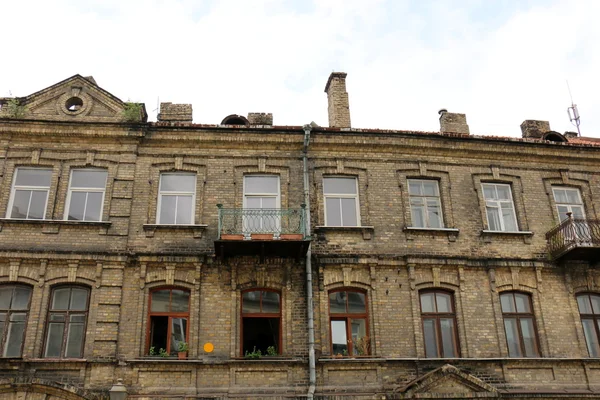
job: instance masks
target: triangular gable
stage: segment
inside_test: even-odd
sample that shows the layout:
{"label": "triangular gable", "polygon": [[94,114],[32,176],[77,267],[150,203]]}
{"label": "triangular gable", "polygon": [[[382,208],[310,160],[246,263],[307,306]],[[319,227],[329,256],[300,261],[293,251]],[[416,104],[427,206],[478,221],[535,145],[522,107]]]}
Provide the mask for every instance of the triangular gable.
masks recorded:
{"label": "triangular gable", "polygon": [[469,374],[464,373],[457,368],[449,364],[447,364],[439,368],[426,374],[419,378],[414,380],[404,387],[396,391],[398,398],[435,398],[439,397],[448,398],[453,398],[452,394],[456,394],[456,398],[490,398],[499,397],[496,388]]}
{"label": "triangular gable", "polygon": [[[93,77],[84,77],[77,74],[73,76],[44,89],[27,96],[18,99],[20,106],[24,108],[19,118],[62,121],[103,122],[124,122],[124,112],[127,107],[126,103],[97,85]],[[147,118],[145,108],[142,104],[140,121]]]}

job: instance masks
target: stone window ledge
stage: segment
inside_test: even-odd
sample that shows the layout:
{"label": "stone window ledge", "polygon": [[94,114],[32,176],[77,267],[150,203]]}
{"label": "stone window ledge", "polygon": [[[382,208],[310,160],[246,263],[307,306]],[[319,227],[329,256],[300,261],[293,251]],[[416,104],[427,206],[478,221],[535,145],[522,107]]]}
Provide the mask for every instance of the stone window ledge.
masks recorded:
{"label": "stone window ledge", "polygon": [[156,230],[168,230],[193,231],[193,238],[201,238],[204,230],[209,226],[205,224],[188,224],[184,225],[166,224],[143,224],[143,230],[145,231],[146,237],[154,237]]}
{"label": "stone window ledge", "polygon": [[379,363],[387,359],[383,357],[373,356],[347,356],[341,357],[325,356],[317,360],[320,364],[321,362],[326,363],[337,362],[352,363],[350,362],[357,363],[371,363],[376,362],[374,363]]}
{"label": "stone window ledge", "polygon": [[177,363],[200,364],[242,364],[246,363],[250,364],[263,363],[304,363],[303,359],[291,357],[263,357],[259,359],[249,359],[241,357],[239,358],[229,358],[231,359],[212,357],[190,358],[181,360],[176,357],[153,357],[149,356],[126,360],[127,363]]}
{"label": "stone window ledge", "polygon": [[99,234],[105,234],[111,225],[111,221],[83,221],[61,220],[47,220],[25,219],[0,218],[0,232],[5,224],[12,225],[40,225],[41,227],[42,233],[49,234],[55,234],[59,233],[60,227],[63,226],[96,227],[100,228]]}
{"label": "stone window ledge", "polygon": [[455,242],[459,233],[459,229],[455,228],[434,228],[418,227],[408,226],[403,229],[406,233],[407,240],[413,240],[416,234],[420,236],[426,235],[447,235],[449,242]]}
{"label": "stone window ledge", "polygon": [[501,231],[485,230],[485,229],[481,231],[481,236],[485,243],[491,243],[493,237],[505,236],[506,237],[522,237],[524,244],[531,244],[531,239],[534,233],[530,231]]}
{"label": "stone window ledge", "polygon": [[361,232],[363,236],[363,239],[367,240],[371,239],[374,232],[374,226],[315,226],[315,232],[321,234],[328,232]]}
{"label": "stone window ledge", "polygon": [[31,358],[29,359],[23,359],[23,361],[35,362],[40,363],[86,363],[90,361],[90,360],[83,358]]}

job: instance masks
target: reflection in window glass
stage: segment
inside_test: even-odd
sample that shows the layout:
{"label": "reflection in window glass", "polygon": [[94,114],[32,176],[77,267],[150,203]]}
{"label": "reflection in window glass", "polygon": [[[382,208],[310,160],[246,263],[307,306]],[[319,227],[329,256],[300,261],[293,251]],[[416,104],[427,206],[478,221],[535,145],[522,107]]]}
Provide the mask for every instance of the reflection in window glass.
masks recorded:
{"label": "reflection in window glass", "polygon": [[50,358],[82,358],[88,308],[89,289],[75,286],[67,286],[65,287],[57,287],[52,290],[51,297],[51,306],[48,312],[47,332],[45,340],[45,347],[44,356]]}
{"label": "reflection in window glass", "polygon": [[331,339],[331,350],[333,355],[356,355],[361,356],[370,354],[370,340],[368,332],[368,319],[366,299],[365,293],[358,291],[343,290],[329,292],[329,304]]}
{"label": "reflection in window glass", "polygon": [[505,332],[507,341],[508,352],[510,357],[539,357],[539,347],[537,341],[537,335],[535,327],[534,317],[531,305],[531,298],[528,294],[513,292],[501,293],[500,298],[504,321]]}
{"label": "reflection in window glass", "polygon": [[70,220],[89,221],[101,221],[106,182],[108,174],[106,170],[85,169],[81,170],[72,170],[68,198],[68,206],[66,212],[66,219]]}
{"label": "reflection in window glass", "polygon": [[157,355],[161,349],[168,354],[173,355],[177,353],[180,343],[187,343],[188,332],[189,306],[190,292],[184,289],[170,288],[162,288],[151,291],[150,299],[151,305],[149,315],[149,330],[150,332],[147,352],[152,347]]}
{"label": "reflection in window glass", "polygon": [[600,308],[598,307],[600,304],[600,295],[596,294],[581,294],[577,296],[577,301],[588,352],[590,357],[600,357]]}
{"label": "reflection in window glass", "polygon": [[1,341],[2,357],[20,357],[22,350],[31,294],[31,288],[26,286],[18,285],[4,285],[0,287],[0,334]]}
{"label": "reflection in window glass", "polygon": [[421,313],[426,357],[433,358],[444,358],[459,357],[454,310],[452,297],[449,293],[440,291],[425,291],[420,293]]}
{"label": "reflection in window glass", "polygon": [[358,203],[358,198],[356,178],[348,177],[325,177],[323,180],[323,186],[325,209],[325,224],[328,226],[360,226]]}
{"label": "reflection in window glass", "polygon": [[185,225],[194,223],[194,206],[196,187],[196,175],[192,173],[164,173],[160,175],[157,221],[158,224]]}
{"label": "reflection in window glass", "polygon": [[30,219],[44,219],[47,206],[47,202],[50,186],[52,170],[48,169],[32,168],[17,168],[16,170],[7,213],[9,218]]}
{"label": "reflection in window glass", "polygon": [[438,186],[438,182],[433,180],[425,180],[409,179],[408,182],[412,222],[412,226],[424,228],[443,228],[443,222],[441,204]]}

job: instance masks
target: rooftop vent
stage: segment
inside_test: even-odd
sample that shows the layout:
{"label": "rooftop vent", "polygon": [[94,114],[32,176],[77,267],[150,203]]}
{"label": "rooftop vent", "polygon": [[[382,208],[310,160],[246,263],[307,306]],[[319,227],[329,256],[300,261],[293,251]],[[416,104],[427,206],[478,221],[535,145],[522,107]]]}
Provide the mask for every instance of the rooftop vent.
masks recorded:
{"label": "rooftop vent", "polygon": [[568,139],[564,136],[558,132],[553,131],[549,131],[543,135],[542,140],[550,141],[555,142],[568,142]]}
{"label": "rooftop vent", "polygon": [[242,125],[247,126],[250,124],[249,123],[248,119],[243,116],[234,114],[233,114],[226,117],[222,120],[221,125]]}

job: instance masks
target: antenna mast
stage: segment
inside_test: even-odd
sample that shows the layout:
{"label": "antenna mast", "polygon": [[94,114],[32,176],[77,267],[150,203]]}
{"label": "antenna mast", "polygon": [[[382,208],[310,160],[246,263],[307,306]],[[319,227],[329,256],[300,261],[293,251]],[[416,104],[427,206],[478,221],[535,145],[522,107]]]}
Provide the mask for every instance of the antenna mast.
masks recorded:
{"label": "antenna mast", "polygon": [[569,117],[571,123],[577,128],[578,136],[581,136],[580,127],[579,129],[580,123],[580,116],[576,104],[574,104],[569,84],[567,79],[567,85],[569,93],[571,100],[571,107],[568,107],[567,110]]}

